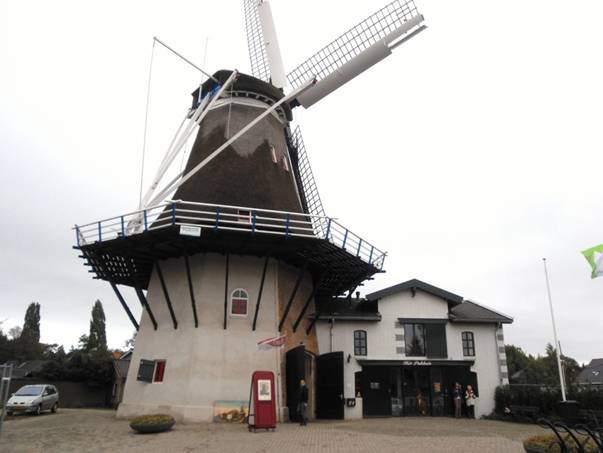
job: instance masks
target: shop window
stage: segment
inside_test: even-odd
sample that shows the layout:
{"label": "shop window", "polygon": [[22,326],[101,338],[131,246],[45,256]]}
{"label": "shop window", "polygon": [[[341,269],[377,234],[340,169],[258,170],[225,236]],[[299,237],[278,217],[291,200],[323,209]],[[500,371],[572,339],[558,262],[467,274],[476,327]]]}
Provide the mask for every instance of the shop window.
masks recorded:
{"label": "shop window", "polygon": [[426,356],[425,339],[425,324],[404,324],[405,350],[405,356]]}
{"label": "shop window", "polygon": [[462,332],[462,339],[463,355],[471,357],[475,356],[474,332]]}
{"label": "shop window", "polygon": [[431,321],[423,323],[405,323],[404,326],[405,355],[411,357],[447,358],[446,326],[445,322],[435,322]]}
{"label": "shop window", "polygon": [[166,362],[165,360],[156,360],[155,362],[153,382],[155,383],[159,382],[163,382],[164,374],[165,370]]}
{"label": "shop window", "polygon": [[446,326],[443,322],[440,324],[426,324],[425,326],[426,356],[430,358],[447,358]]}
{"label": "shop window", "polygon": [[358,356],[367,356],[367,332],[363,330],[355,330],[354,333],[354,354]]}
{"label": "shop window", "polygon": [[247,316],[248,310],[248,293],[243,289],[236,289],[231,296],[231,315],[236,316]]}

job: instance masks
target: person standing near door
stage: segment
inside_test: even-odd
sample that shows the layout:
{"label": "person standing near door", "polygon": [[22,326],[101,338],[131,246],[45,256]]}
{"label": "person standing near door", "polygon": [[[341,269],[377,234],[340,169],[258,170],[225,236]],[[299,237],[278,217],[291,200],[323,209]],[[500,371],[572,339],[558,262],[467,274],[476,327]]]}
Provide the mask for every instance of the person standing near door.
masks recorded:
{"label": "person standing near door", "polygon": [[465,399],[467,407],[467,416],[470,418],[475,418],[475,406],[476,396],[471,385],[467,385],[467,388],[465,394]]}
{"label": "person standing near door", "polygon": [[307,413],[308,397],[308,389],[304,379],[301,379],[300,382],[298,404],[298,411],[300,419],[300,426],[307,426]]}
{"label": "person standing near door", "polygon": [[455,418],[460,418],[461,416],[462,402],[463,394],[461,386],[457,381],[454,386],[454,388],[452,394],[454,406],[454,414]]}

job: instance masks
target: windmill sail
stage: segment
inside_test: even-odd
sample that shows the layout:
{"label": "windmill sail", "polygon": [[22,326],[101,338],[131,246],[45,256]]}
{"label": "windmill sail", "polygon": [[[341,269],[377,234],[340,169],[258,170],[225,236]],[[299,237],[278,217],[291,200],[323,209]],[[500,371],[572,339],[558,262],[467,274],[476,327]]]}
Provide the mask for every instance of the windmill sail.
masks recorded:
{"label": "windmill sail", "polygon": [[270,82],[270,71],[266,49],[264,44],[264,40],[259,11],[259,0],[244,0],[244,5],[245,21],[249,54],[252,74],[253,76],[266,82]]}
{"label": "windmill sail", "polygon": [[378,62],[390,55],[393,48],[426,27],[420,25],[423,20],[423,16],[419,14],[413,0],[395,0],[337,38],[291,72],[287,76],[290,85],[294,88],[311,78],[316,77],[318,83],[297,99],[300,104],[307,108]]}
{"label": "windmill sail", "polygon": [[[291,136],[290,141],[295,152],[291,154],[293,159],[295,156],[296,173],[299,177],[301,185],[303,203],[307,213],[316,216],[324,217],[325,213],[312,170],[307,154],[301,131],[299,126],[297,126]],[[316,234],[322,237],[324,234],[324,222],[314,217],[313,224]]]}

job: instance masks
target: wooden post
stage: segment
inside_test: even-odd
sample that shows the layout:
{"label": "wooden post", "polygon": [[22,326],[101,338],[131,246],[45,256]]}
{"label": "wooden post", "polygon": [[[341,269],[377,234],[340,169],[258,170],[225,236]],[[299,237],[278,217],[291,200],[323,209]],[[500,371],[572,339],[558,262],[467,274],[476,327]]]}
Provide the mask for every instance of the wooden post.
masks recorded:
{"label": "wooden post", "polygon": [[266,257],[265,260],[259,289],[254,316],[252,327],[252,330],[255,331],[256,330],[256,326],[259,310],[262,295],[265,279],[268,264],[269,260],[269,257]]}
{"label": "wooden post", "polygon": [[287,305],[283,314],[283,316],[279,324],[279,332],[281,331],[288,314],[292,305],[295,296],[299,287],[304,276],[307,264],[307,260],[302,267],[299,272],[298,277]]}
{"label": "wooden post", "polygon": [[187,255],[185,255],[184,258],[187,276],[190,295],[195,326],[196,329],[198,326],[198,319],[196,307],[196,303],[195,299],[191,275],[189,260]]}
{"label": "wooden post", "polygon": [[227,252],[226,257],[226,261],[225,280],[224,303],[224,314],[223,327],[225,331],[227,328],[227,322],[228,300],[228,291],[229,269],[229,255]]}
{"label": "wooden post", "polygon": [[155,261],[155,264],[165,298],[170,314],[171,318],[173,322],[174,329],[177,329],[178,325],[173,309],[167,288],[160,266],[158,261]]}

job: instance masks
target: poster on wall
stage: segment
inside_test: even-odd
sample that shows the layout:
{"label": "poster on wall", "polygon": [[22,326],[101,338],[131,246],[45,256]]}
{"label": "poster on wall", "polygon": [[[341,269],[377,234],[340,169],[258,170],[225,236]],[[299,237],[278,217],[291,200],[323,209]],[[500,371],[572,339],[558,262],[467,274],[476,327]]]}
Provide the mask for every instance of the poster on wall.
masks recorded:
{"label": "poster on wall", "polygon": [[272,399],[271,394],[271,381],[266,379],[261,379],[257,381],[258,389],[258,401],[269,401]]}

